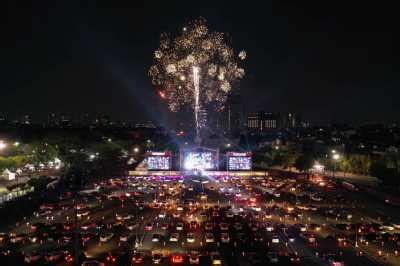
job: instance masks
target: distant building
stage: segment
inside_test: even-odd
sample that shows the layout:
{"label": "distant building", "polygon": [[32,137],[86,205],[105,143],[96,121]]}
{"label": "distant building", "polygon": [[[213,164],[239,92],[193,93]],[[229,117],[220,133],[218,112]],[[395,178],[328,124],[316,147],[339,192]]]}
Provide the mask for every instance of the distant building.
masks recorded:
{"label": "distant building", "polygon": [[72,123],[71,118],[69,115],[64,114],[60,116],[60,118],[59,122],[60,126],[65,127],[70,127]]}
{"label": "distant building", "polygon": [[265,112],[261,111],[261,112],[254,113],[250,113],[247,118],[247,128],[251,131],[262,131],[260,132],[277,129],[280,127],[279,122],[279,115],[275,114],[276,113]]}
{"label": "distant building", "polygon": [[53,127],[59,126],[59,122],[58,117],[56,113],[50,113],[48,116],[48,120],[47,122],[48,126]]}
{"label": "distant building", "polygon": [[27,125],[31,125],[32,123],[32,118],[30,114],[25,114],[22,118],[21,123]]}
{"label": "distant building", "polygon": [[229,132],[237,132],[242,128],[243,120],[243,109],[244,109],[241,95],[239,94],[233,94],[229,97],[228,101],[228,105],[227,103],[228,108],[227,113],[228,111],[228,124],[227,128]]}
{"label": "distant building", "polygon": [[0,115],[0,124],[6,124],[7,123],[7,119],[5,115],[1,114]]}
{"label": "distant building", "polygon": [[279,126],[279,117],[277,114],[269,113],[263,113],[261,118],[261,131],[273,129],[277,129]]}
{"label": "distant building", "polygon": [[258,130],[260,130],[261,119],[260,118],[259,113],[249,113],[247,119],[247,127],[248,129],[253,131]]}
{"label": "distant building", "polygon": [[290,112],[281,115],[281,127],[284,128],[290,129],[298,127],[298,115],[294,113],[290,113]]}
{"label": "distant building", "polygon": [[302,121],[301,122],[300,124],[302,128],[310,128],[312,125],[310,121],[304,121],[306,120]]}

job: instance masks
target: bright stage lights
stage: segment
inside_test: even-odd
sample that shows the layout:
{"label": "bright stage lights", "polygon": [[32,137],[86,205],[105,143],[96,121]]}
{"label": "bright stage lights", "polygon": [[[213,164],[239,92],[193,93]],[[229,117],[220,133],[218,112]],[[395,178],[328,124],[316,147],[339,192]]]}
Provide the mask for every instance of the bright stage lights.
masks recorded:
{"label": "bright stage lights", "polygon": [[252,166],[252,156],[251,152],[230,152],[228,153],[227,154],[227,168],[229,171],[242,170],[251,170]]}
{"label": "bright stage lights", "polygon": [[146,155],[147,162],[147,166],[149,170],[170,170],[171,168],[172,159],[171,156],[172,156],[171,152],[167,151],[165,152],[148,152]]}
{"label": "bright stage lights", "polygon": [[188,152],[185,157],[184,160],[183,165],[185,170],[198,170],[196,171],[210,170],[215,169],[217,166],[215,162],[214,156],[212,152]]}

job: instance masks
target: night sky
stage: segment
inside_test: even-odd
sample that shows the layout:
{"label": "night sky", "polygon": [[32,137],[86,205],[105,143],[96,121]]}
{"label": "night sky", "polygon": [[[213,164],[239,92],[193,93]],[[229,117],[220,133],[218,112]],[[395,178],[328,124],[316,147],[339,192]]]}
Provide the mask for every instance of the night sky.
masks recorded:
{"label": "night sky", "polygon": [[236,53],[244,48],[248,55],[245,65],[246,77],[239,83],[247,111],[298,112],[312,121],[367,122],[375,121],[379,122],[397,120],[400,112],[399,98],[400,94],[399,54],[397,9],[393,6],[384,6],[385,1],[374,2],[364,1],[212,1],[125,1],[130,5],[109,6],[121,1],[32,1],[35,5],[23,6],[21,1],[9,1],[7,8],[2,8],[1,52],[1,101],[0,112],[12,116],[30,113],[37,118],[44,118],[48,112],[77,114],[84,113],[94,114],[102,113],[118,119],[142,120],[151,119],[158,123],[165,119],[166,108],[157,96],[147,76],[147,71],[152,62],[153,52],[158,46],[160,32],[174,32],[192,19],[202,16],[207,19],[211,29],[229,33]]}

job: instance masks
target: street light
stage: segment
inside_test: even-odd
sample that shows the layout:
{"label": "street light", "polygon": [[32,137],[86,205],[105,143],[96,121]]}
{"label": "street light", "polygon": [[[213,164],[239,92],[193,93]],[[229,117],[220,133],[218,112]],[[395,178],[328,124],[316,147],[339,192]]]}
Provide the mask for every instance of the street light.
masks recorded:
{"label": "street light", "polygon": [[[335,177],[336,168],[337,164],[337,162],[340,158],[340,155],[336,153],[336,150],[332,157],[334,161],[334,166],[333,177]],[[332,153],[334,151],[333,149]]]}
{"label": "street light", "polygon": [[137,147],[136,147],[133,149],[134,153],[138,153],[139,152],[139,148]]}

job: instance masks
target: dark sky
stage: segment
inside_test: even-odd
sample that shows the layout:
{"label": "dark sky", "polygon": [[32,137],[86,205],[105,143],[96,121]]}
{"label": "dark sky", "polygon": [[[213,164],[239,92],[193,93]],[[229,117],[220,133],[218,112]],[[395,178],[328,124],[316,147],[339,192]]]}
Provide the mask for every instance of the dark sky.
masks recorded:
{"label": "dark sky", "polygon": [[[400,95],[399,54],[397,9],[381,1],[370,4],[366,1],[209,1],[137,1],[34,1],[31,6],[22,5],[23,1],[8,1],[8,8],[2,8],[1,53],[1,100],[0,113],[19,115],[28,112],[39,118],[50,112],[108,114],[115,118],[141,120],[150,118],[157,122],[164,118],[159,113],[165,114],[165,108],[156,95],[147,76],[147,70],[152,62],[153,51],[157,48],[160,33],[164,31],[173,32],[192,19],[202,16],[208,20],[209,27],[215,30],[230,33],[235,51],[246,49],[248,56],[245,66],[246,76],[240,85],[247,111],[263,110],[276,112],[297,111],[310,120],[362,121],[388,121],[397,120],[400,109],[398,101]],[[129,3],[110,6],[117,3]]]}

